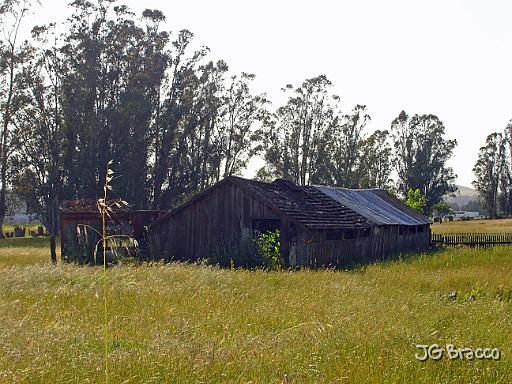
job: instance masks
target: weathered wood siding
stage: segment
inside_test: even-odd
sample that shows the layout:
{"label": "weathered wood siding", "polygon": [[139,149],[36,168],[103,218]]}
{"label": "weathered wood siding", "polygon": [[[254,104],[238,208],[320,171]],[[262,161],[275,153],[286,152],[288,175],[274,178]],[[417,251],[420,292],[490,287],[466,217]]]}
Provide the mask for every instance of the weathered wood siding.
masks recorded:
{"label": "weathered wood siding", "polygon": [[154,226],[151,232],[151,251],[154,258],[161,258],[183,260],[194,260],[208,258],[212,248],[226,243],[235,244],[252,235],[252,219],[281,219],[277,213],[245,191],[231,183],[225,183],[208,191],[201,198],[191,202],[164,221]]}
{"label": "weathered wood siding", "polygon": [[303,233],[298,241],[298,253],[297,264],[314,267],[329,266],[341,266],[341,267],[389,258],[390,256],[402,253],[421,251],[429,248],[430,244],[430,232],[428,226],[425,226],[421,232],[417,233],[400,233],[398,226],[375,227],[370,236],[364,237],[359,236],[355,239],[333,240],[325,240],[325,233],[318,232]]}

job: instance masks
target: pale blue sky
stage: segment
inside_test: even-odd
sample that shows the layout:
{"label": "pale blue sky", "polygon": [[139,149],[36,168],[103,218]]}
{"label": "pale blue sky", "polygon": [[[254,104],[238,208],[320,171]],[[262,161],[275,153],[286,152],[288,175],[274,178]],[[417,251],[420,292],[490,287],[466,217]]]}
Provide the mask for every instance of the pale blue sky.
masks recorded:
{"label": "pale blue sky", "polygon": [[[478,150],[489,133],[503,130],[512,115],[512,1],[435,0],[425,1],[398,0],[310,1],[245,1],[217,0],[192,1],[131,0],[117,2],[126,5],[139,14],[145,8],[161,9],[167,17],[167,28],[174,31],[186,28],[195,33],[197,42],[209,46],[212,59],[223,58],[234,72],[246,71],[256,74],[255,88],[266,93],[276,106],[282,101],[279,89],[288,82],[297,85],[307,77],[325,73],[334,84],[334,92],[340,95],[346,111],[357,103],[367,105],[372,121],[368,130],[388,129],[391,121],[403,109],[410,114],[432,113],[438,115],[445,124],[448,138],[457,138],[459,144],[451,163],[458,175],[460,184],[470,186],[473,179],[472,169]],[[38,23],[65,18],[68,13],[66,0],[42,0],[44,9],[36,15]],[[259,165],[257,161],[251,165],[248,175]]]}

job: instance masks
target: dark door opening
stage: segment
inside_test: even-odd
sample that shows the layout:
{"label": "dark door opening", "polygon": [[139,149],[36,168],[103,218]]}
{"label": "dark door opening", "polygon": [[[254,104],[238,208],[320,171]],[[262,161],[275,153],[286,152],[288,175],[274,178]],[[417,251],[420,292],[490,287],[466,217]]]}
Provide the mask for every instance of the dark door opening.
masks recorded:
{"label": "dark door opening", "polygon": [[280,229],[281,225],[281,223],[280,219],[253,219],[252,222],[252,228],[254,233],[261,233],[272,232]]}

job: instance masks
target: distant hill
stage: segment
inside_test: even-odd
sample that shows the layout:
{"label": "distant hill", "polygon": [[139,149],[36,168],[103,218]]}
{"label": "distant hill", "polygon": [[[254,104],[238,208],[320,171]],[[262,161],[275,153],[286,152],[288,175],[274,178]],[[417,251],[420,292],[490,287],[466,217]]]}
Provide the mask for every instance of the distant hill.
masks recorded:
{"label": "distant hill", "polygon": [[461,207],[469,203],[470,202],[478,200],[479,195],[477,191],[472,188],[464,186],[457,185],[458,189],[459,189],[456,193],[456,197],[447,197],[446,199],[449,204],[455,204]]}

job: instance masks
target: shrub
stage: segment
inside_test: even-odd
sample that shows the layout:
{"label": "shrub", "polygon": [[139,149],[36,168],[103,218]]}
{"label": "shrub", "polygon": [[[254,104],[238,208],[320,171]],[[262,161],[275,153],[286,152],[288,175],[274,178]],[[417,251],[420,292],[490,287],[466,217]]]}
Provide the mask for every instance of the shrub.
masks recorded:
{"label": "shrub", "polygon": [[280,251],[280,231],[276,229],[275,231],[260,232],[257,237],[254,241],[256,245],[258,253],[262,261],[263,266],[270,269],[276,270],[282,268],[282,261]]}
{"label": "shrub", "polygon": [[420,189],[409,189],[407,192],[407,197],[406,195],[405,203],[406,205],[420,213],[424,213],[424,208],[427,206],[428,202],[428,198],[424,195],[421,193]]}

